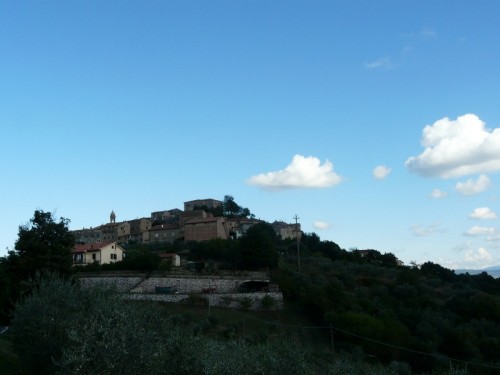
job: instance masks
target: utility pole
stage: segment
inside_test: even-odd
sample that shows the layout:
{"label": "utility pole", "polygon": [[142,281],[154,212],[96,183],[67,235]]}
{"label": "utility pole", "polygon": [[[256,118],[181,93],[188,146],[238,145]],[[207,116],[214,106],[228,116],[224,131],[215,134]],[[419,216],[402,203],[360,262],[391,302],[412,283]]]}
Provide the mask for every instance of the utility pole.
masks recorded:
{"label": "utility pole", "polygon": [[295,228],[296,238],[297,252],[298,266],[298,270],[299,274],[301,272],[300,255],[300,247],[299,236],[298,221],[299,218],[296,214],[293,219],[295,219]]}

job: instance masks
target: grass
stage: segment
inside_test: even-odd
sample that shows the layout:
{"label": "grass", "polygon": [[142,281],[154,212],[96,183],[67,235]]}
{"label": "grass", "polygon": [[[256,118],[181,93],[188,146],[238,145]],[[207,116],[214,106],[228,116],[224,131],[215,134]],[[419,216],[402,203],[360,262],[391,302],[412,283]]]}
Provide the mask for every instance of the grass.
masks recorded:
{"label": "grass", "polygon": [[19,362],[18,358],[14,352],[12,346],[9,335],[8,334],[4,334],[0,336],[0,375],[12,375],[18,373],[19,366]]}

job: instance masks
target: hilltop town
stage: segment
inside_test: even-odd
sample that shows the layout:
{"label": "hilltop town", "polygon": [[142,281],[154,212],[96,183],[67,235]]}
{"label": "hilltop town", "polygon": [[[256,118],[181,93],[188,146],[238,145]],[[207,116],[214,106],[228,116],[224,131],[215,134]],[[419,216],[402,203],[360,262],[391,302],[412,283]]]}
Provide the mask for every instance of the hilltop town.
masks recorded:
{"label": "hilltop town", "polygon": [[[223,201],[212,199],[198,199],[184,202],[184,211],[176,208],[167,210],[151,212],[151,216],[131,220],[117,221],[117,215],[113,210],[110,214],[109,222],[99,226],[81,229],[72,231],[76,244],[94,244],[115,242],[120,245],[131,244],[144,244],[173,243],[177,241],[191,241],[198,242],[216,239],[222,239],[241,238],[251,226],[264,221],[255,218],[247,208],[243,208],[236,204],[233,197],[226,195]],[[301,229],[299,223],[288,224],[282,221],[274,221],[271,225],[282,239],[296,238]]]}

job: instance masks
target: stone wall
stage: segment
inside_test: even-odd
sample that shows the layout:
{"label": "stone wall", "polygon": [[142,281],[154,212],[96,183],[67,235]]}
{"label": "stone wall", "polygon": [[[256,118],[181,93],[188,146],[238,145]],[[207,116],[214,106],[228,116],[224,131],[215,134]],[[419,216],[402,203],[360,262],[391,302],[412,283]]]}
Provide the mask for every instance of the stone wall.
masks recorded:
{"label": "stone wall", "polygon": [[256,293],[239,293],[217,294],[208,294],[198,295],[198,298],[192,302],[190,300],[191,296],[187,294],[136,294],[129,294],[128,298],[132,300],[141,300],[160,301],[174,303],[182,302],[187,304],[201,302],[206,305],[229,308],[234,309],[265,310],[283,310],[283,296],[281,292],[258,292]]}
{"label": "stone wall", "polygon": [[[247,309],[258,310],[263,309],[278,310],[283,308],[283,295],[279,290],[267,292],[239,293],[238,289],[241,284],[252,279],[240,277],[232,278],[227,276],[223,277],[148,277],[144,275],[115,277],[107,276],[82,276],[78,279],[83,287],[91,287],[97,285],[115,286],[119,292],[129,292],[128,298],[135,300],[149,300],[171,302],[182,302],[193,303],[197,300],[210,305],[238,309]],[[155,287],[171,287],[172,294],[155,294]],[[262,302],[264,298],[264,307]]]}
{"label": "stone wall", "polygon": [[103,285],[116,287],[117,290],[121,292],[129,292],[133,288],[139,284],[145,278],[137,276],[135,277],[79,277],[80,284],[84,287],[91,287],[97,285]]}
{"label": "stone wall", "polygon": [[233,293],[238,292],[238,287],[246,280],[203,278],[182,278],[170,277],[166,278],[152,277],[154,278],[145,279],[134,292],[145,293],[155,293],[155,287],[172,287],[172,290],[176,291],[180,294],[199,293],[210,291],[213,293]]}

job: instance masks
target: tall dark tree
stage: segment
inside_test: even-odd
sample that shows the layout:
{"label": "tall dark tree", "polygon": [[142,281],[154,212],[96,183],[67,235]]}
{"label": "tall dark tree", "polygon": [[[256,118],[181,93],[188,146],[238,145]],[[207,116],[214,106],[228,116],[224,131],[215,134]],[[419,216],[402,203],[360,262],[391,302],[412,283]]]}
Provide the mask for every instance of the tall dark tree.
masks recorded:
{"label": "tall dark tree", "polygon": [[241,249],[241,255],[242,267],[254,269],[263,268],[273,268],[277,267],[279,258],[277,248],[277,236],[273,227],[267,223],[260,223],[251,227],[241,239],[240,245]]}
{"label": "tall dark tree", "polygon": [[72,259],[71,254],[75,242],[74,237],[68,229],[69,219],[61,218],[57,221],[50,212],[45,212],[41,210],[36,210],[32,219],[25,225],[19,227],[18,239],[15,244],[15,248],[19,261],[19,266],[22,277],[32,277],[38,271],[42,270],[59,272],[61,274],[67,274],[71,271]]}

